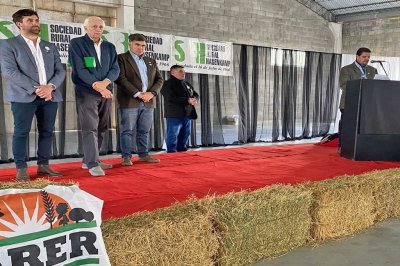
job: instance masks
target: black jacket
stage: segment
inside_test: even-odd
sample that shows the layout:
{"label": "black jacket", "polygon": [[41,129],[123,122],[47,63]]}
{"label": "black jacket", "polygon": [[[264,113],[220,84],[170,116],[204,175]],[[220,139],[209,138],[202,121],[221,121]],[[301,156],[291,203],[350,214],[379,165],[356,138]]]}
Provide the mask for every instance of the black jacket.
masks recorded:
{"label": "black jacket", "polygon": [[165,81],[161,90],[161,93],[164,97],[164,117],[169,118],[173,118],[189,116],[192,119],[197,119],[197,114],[194,106],[190,105],[188,101],[189,98],[194,98],[198,99],[199,95],[194,89],[192,85],[186,81],[179,80],[172,75],[167,81]]}

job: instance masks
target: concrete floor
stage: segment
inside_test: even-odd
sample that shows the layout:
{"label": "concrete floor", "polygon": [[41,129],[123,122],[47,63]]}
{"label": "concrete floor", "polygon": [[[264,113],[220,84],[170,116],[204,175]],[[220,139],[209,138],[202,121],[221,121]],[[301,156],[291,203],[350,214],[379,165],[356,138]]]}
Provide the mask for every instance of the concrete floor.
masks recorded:
{"label": "concrete floor", "polygon": [[396,266],[400,265],[400,220],[393,219],[382,222],[367,230],[352,237],[327,242],[317,247],[303,247],[292,251],[278,258],[271,260],[265,260],[252,265],[253,266],[364,266],[368,265],[375,266],[381,266],[385,265]]}

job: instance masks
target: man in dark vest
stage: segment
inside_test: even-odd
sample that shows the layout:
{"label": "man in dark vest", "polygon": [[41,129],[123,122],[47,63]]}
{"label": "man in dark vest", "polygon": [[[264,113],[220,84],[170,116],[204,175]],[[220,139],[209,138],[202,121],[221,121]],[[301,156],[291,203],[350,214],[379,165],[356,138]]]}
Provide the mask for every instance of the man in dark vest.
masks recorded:
{"label": "man in dark vest", "polygon": [[192,85],[185,80],[185,71],[183,66],[179,65],[173,65],[170,69],[171,77],[164,84],[161,92],[164,97],[164,116],[166,117],[167,125],[166,139],[167,151],[169,153],[178,152],[187,150],[188,143],[191,130],[191,124],[192,120],[197,118],[195,106],[198,103],[199,95],[194,89]]}

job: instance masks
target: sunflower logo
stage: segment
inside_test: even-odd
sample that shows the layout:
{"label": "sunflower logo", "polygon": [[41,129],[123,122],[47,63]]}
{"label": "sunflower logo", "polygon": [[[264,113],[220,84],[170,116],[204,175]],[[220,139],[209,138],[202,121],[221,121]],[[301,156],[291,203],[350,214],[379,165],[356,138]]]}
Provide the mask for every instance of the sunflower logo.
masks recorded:
{"label": "sunflower logo", "polygon": [[95,218],[92,212],[87,212],[81,208],[75,208],[71,209],[70,205],[62,198],[60,196],[49,193],[42,189],[40,192],[33,192],[17,194],[9,194],[4,196],[0,196],[0,240],[20,235],[52,229],[73,223],[77,223],[81,221],[91,221]]}
{"label": "sunflower logo", "polygon": [[54,204],[61,203],[66,204],[65,200],[56,195],[52,195],[43,190],[39,192],[16,194],[9,194],[4,196],[0,196],[0,208],[1,212],[0,223],[0,240],[6,238],[12,237],[24,234],[51,229],[58,226],[54,224],[57,220],[56,214],[54,208]]}
{"label": "sunflower logo", "polygon": [[101,221],[100,217],[102,204],[101,200],[81,190],[76,186],[56,186],[50,185],[43,189],[16,189],[0,190],[0,265],[104,265],[110,265],[102,237],[100,225]]}

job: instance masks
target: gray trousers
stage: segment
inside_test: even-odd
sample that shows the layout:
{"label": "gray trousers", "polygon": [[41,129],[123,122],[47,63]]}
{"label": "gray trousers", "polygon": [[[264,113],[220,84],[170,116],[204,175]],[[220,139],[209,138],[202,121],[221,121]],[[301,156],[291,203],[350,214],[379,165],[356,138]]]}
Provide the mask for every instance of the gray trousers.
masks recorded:
{"label": "gray trousers", "polygon": [[80,91],[76,91],[76,101],[78,116],[81,125],[82,135],[82,143],[84,156],[82,161],[90,168],[92,168],[99,165],[99,152],[103,141],[104,135],[108,128],[109,124],[109,119],[112,100],[103,98],[99,96]]}

